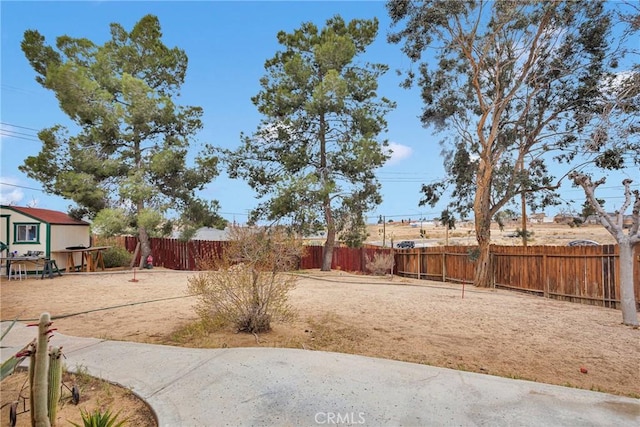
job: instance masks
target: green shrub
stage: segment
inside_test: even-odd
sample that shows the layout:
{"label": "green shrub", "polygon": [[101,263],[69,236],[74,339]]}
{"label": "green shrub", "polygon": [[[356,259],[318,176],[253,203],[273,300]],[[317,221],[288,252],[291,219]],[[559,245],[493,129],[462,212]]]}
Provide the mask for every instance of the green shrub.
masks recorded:
{"label": "green shrub", "polygon": [[534,232],[529,230],[521,230],[518,228],[516,228],[515,233],[516,237],[520,238],[525,237],[527,241],[532,240],[532,238],[534,234]]}
{"label": "green shrub", "polygon": [[108,268],[120,267],[129,266],[132,256],[124,247],[118,246],[114,246],[104,251],[103,256],[105,267]]}

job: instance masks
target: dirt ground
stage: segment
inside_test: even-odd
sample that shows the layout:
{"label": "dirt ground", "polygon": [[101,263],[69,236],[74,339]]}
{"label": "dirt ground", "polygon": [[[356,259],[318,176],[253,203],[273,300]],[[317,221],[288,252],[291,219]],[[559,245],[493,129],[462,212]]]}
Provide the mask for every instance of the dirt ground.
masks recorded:
{"label": "dirt ground", "polygon": [[[63,373],[63,382],[69,389],[64,387],[56,418],[58,426],[72,426],[71,422],[79,425],[83,424],[80,410],[90,413],[96,410],[103,412],[109,409],[114,415],[118,414],[116,420],[126,420],[128,426],[145,427],[156,427],[157,423],[150,408],[129,390],[99,380],[84,374],[77,375],[68,373]],[[21,370],[2,381],[2,409],[0,421],[2,426],[10,426],[10,408],[6,403],[18,401],[16,427],[27,427],[31,426],[28,400],[24,399],[29,397],[28,380],[28,374],[26,370]],[[72,402],[70,389],[74,384],[78,387],[80,394],[80,399],[77,405]]]}
{"label": "dirt ground", "polygon": [[463,298],[461,285],[400,278],[377,277],[335,272],[323,273],[316,270],[300,272],[297,286],[289,298],[299,314],[296,321],[286,324],[276,323],[270,333],[259,335],[237,334],[230,330],[205,333],[193,310],[195,298],[186,294],[188,278],[198,273],[156,269],[137,273],[138,282],[132,282],[132,272],[70,274],[52,279],[1,282],[1,320],[20,319],[26,321],[36,318],[43,311],[51,312],[59,332],[68,335],[196,347],[276,346],[343,352],[386,358],[631,396],[640,398],[640,330],[622,326],[620,311],[612,309],[551,300],[504,290],[484,290],[466,286]]}

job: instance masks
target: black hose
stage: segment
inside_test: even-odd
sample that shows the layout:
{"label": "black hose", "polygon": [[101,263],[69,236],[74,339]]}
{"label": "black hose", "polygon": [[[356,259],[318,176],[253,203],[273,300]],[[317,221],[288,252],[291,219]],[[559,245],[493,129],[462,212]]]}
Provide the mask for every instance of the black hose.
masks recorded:
{"label": "black hose", "polygon": [[[51,319],[54,320],[66,318],[89,313],[108,310],[130,306],[132,306],[162,301],[192,297],[192,295],[184,295],[186,296],[170,297],[157,299],[137,302],[123,304],[107,307],[94,309],[78,312],[59,315],[55,316],[51,316]],[[16,321],[21,322],[26,322],[37,321],[40,319],[36,318],[34,319],[15,319]],[[14,319],[9,320],[1,320],[2,322],[9,321],[13,321]]]}

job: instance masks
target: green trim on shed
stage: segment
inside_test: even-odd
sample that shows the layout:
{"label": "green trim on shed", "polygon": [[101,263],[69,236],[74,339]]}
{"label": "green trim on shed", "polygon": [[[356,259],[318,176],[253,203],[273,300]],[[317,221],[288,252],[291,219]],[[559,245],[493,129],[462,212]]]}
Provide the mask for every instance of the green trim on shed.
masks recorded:
{"label": "green trim on shed", "polygon": [[51,225],[50,223],[46,223],[46,240],[45,245],[46,243],[46,250],[45,248],[46,254],[46,258],[50,258],[51,254]]}

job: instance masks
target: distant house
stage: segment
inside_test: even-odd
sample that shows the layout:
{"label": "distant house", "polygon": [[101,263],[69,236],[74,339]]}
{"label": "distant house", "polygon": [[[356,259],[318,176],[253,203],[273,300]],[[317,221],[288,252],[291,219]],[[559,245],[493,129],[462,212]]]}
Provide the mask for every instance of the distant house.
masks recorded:
{"label": "distant house", "polygon": [[8,248],[8,252],[16,252],[21,255],[31,252],[42,252],[44,257],[54,259],[60,270],[66,268],[66,254],[53,254],[52,251],[59,251],[72,246],[80,246],[87,247],[91,246],[90,235],[90,224],[84,221],[74,219],[65,213],[52,210],[36,208],[0,205],[0,239]]}
{"label": "distant house", "polygon": [[561,213],[554,216],[554,222],[560,224],[566,224],[573,223],[576,218],[581,219],[574,215],[565,213]]}
{"label": "distant house", "polygon": [[217,229],[209,227],[202,227],[197,230],[195,236],[191,239],[196,240],[221,241],[225,241],[229,240],[229,229],[225,228],[224,230]]}
{"label": "distant house", "polygon": [[[589,215],[584,222],[587,224],[602,224],[598,215]],[[623,228],[630,228],[633,223],[633,219],[632,215],[623,215]],[[617,216],[616,212],[612,213],[611,212],[606,214],[615,222]]]}
{"label": "distant house", "polygon": [[623,228],[631,228],[633,224],[633,216],[631,215],[625,215],[623,218]]}
{"label": "distant house", "polygon": [[599,218],[598,215],[593,214],[588,216],[587,217],[585,220],[585,224],[599,224],[601,223]]}
{"label": "distant house", "polygon": [[540,224],[545,223],[551,223],[555,220],[551,217],[547,217],[545,213],[531,213],[529,216],[529,221],[532,223],[536,223]]}
{"label": "distant house", "polygon": [[[228,227],[223,230],[218,229],[209,227],[202,227],[197,229],[194,235],[191,240],[221,241],[226,241],[230,240],[229,234],[230,230]],[[170,237],[174,239],[178,239],[181,237],[181,233],[178,231],[174,231]]]}

